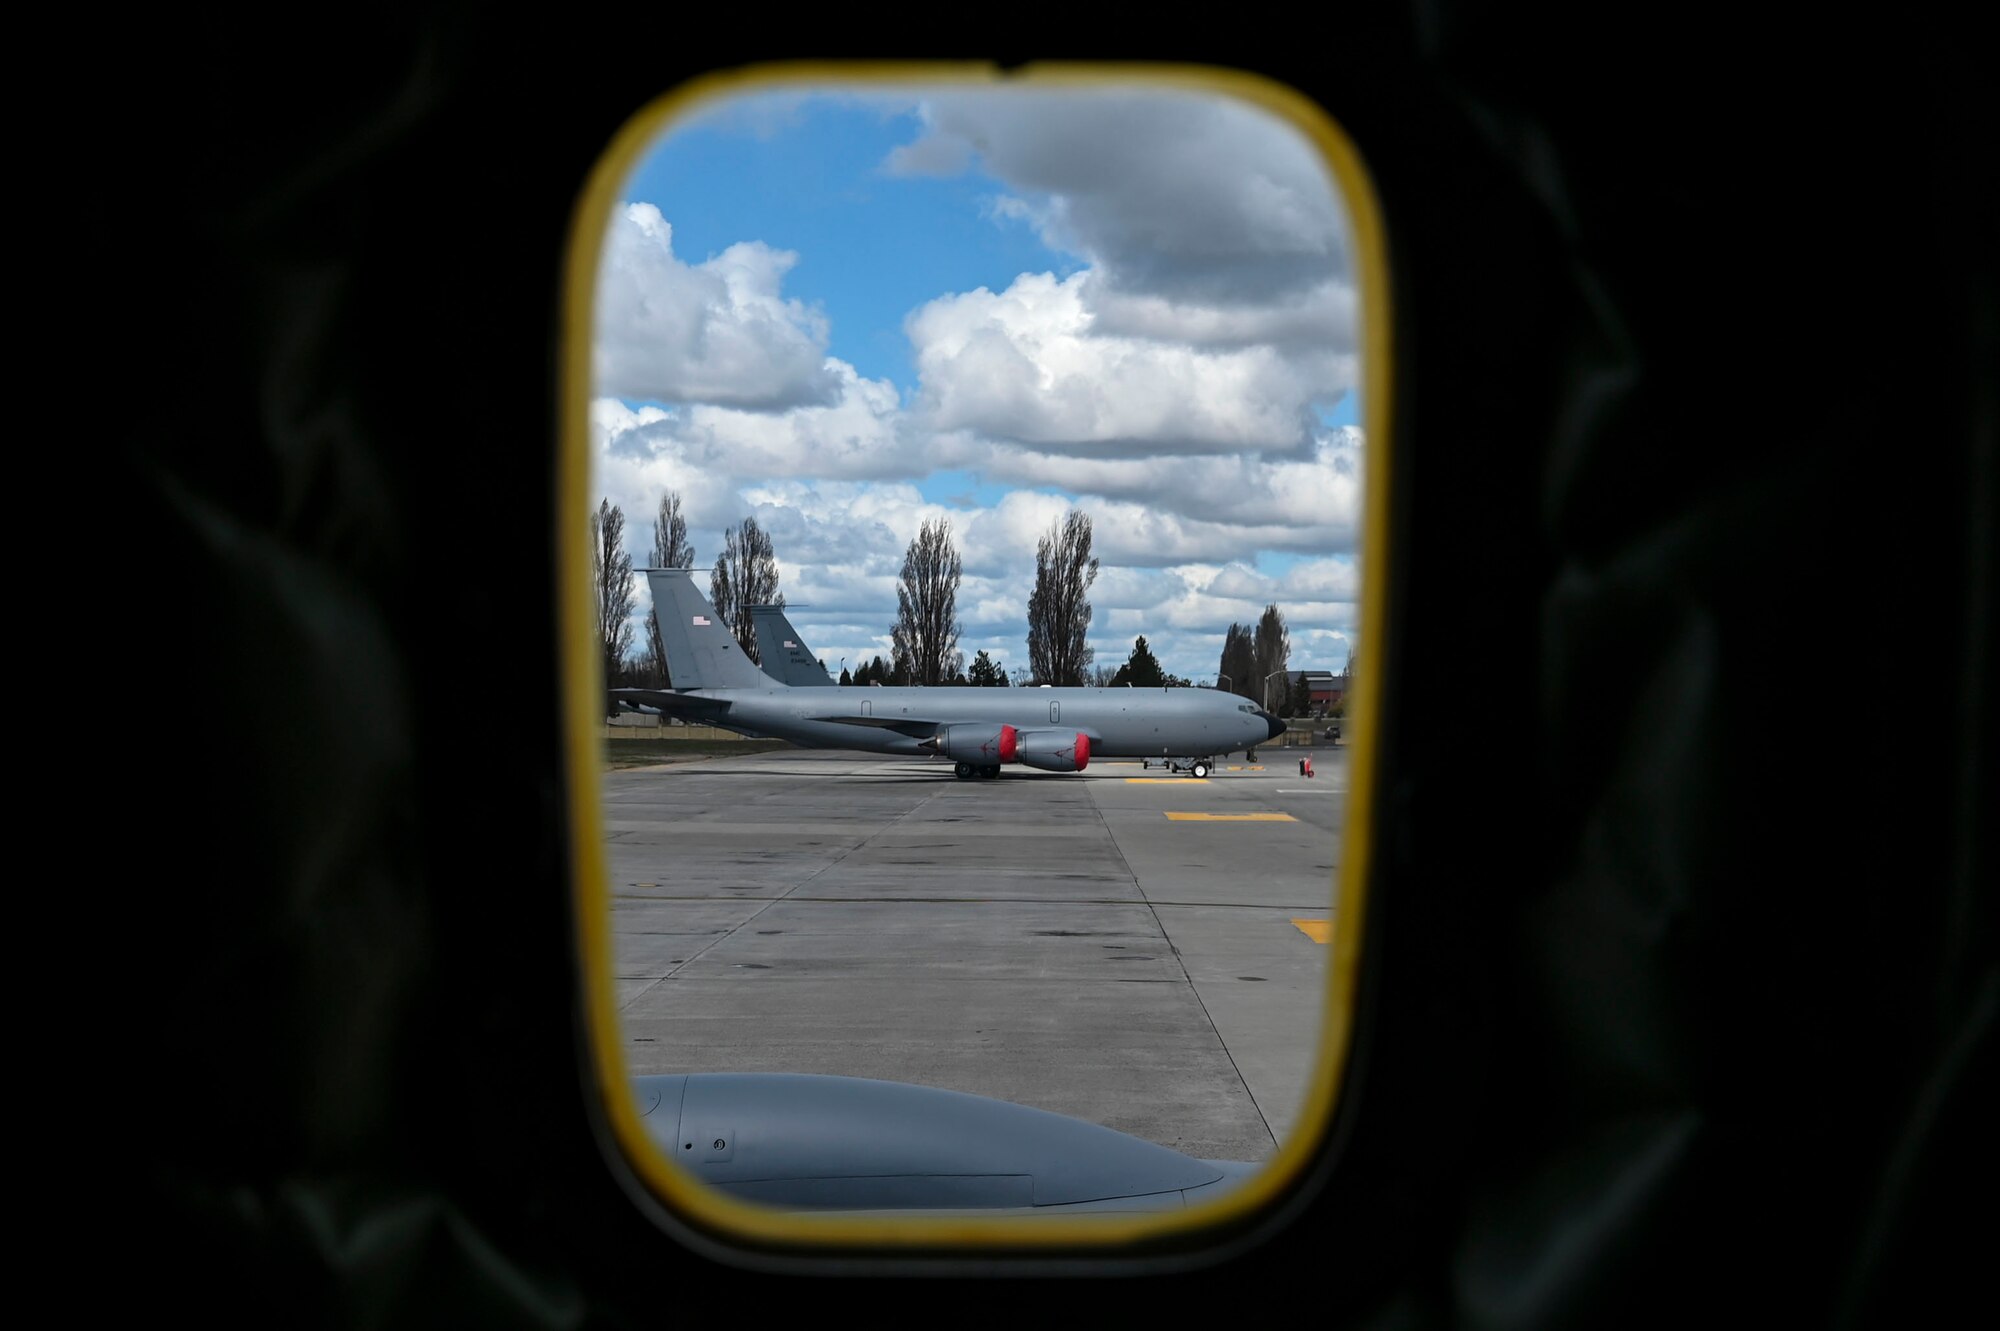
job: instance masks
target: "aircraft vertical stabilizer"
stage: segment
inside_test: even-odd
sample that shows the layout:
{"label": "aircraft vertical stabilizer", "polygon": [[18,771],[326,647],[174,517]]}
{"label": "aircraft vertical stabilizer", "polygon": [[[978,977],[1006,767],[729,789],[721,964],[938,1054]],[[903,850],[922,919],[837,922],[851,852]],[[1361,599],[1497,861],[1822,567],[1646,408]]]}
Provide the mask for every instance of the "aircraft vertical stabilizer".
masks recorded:
{"label": "aircraft vertical stabilizer", "polygon": [[731,632],[693,582],[691,569],[646,569],[671,679],[676,690],[773,687],[773,681],[747,658]]}
{"label": "aircraft vertical stabilizer", "polygon": [[794,687],[826,687],[836,685],[824,665],[819,662],[790,623],[781,606],[769,605],[745,606],[752,619],[761,665],[764,672],[779,683]]}

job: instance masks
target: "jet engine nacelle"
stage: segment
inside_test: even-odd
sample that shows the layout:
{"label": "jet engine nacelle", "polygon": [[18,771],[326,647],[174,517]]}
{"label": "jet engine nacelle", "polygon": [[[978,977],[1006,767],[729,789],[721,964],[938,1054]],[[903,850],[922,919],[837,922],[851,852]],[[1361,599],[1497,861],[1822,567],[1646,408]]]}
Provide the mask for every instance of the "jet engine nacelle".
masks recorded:
{"label": "jet engine nacelle", "polygon": [[1066,772],[1082,771],[1087,767],[1090,755],[1090,738],[1081,732],[1043,729],[1019,732],[1016,741],[1017,762],[1042,770]]}
{"label": "jet engine nacelle", "polygon": [[922,742],[920,746],[949,759],[988,767],[1016,761],[1018,731],[1011,725],[975,725],[959,724],[943,727]]}

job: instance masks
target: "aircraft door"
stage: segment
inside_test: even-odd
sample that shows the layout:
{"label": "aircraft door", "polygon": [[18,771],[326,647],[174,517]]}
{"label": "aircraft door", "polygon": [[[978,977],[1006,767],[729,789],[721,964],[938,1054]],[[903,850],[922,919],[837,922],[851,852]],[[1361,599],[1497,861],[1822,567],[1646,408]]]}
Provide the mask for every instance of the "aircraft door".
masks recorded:
{"label": "aircraft door", "polygon": [[1050,719],[1051,723],[1059,723],[1059,702],[1052,701],[1050,705]]}
{"label": "aircraft door", "polygon": [[872,701],[864,700],[861,704],[861,715],[865,717],[872,715]]}

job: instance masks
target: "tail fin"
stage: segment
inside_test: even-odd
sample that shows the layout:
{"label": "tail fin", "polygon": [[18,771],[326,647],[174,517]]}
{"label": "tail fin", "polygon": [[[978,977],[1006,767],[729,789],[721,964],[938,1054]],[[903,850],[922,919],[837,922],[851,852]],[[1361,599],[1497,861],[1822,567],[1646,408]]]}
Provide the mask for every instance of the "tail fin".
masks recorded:
{"label": "tail fin", "polygon": [[814,656],[789,622],[782,607],[773,605],[753,605],[745,608],[751,616],[755,631],[761,667],[764,672],[781,684],[796,687],[826,687],[836,684],[825,668]]}
{"label": "tail fin", "polygon": [[672,685],[675,689],[768,688],[773,682],[750,660],[693,582],[690,569],[646,569]]}

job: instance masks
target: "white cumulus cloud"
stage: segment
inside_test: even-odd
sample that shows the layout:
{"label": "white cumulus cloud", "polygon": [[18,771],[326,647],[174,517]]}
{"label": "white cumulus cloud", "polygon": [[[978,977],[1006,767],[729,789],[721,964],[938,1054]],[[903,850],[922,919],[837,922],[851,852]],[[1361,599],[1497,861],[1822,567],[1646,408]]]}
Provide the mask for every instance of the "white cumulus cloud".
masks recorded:
{"label": "white cumulus cloud", "polygon": [[829,331],[822,315],[778,294],[783,278],[799,257],[752,240],[732,245],[720,255],[696,265],[685,264],[672,251],[672,227],[653,204],[628,204],[613,220],[599,269],[593,366],[598,392],[623,398],[723,404],[757,411],[834,401],[840,389],[824,355]]}
{"label": "white cumulus cloud", "polygon": [[906,322],[920,378],[916,416],[937,431],[967,430],[990,438],[1085,454],[1112,455],[1254,451],[1298,452],[1309,444],[1312,402],[1338,398],[1343,370],[1332,350],[1283,352],[1269,344],[1212,346],[1098,332],[1085,297],[1095,277],[1086,271],[1061,280],[1050,274],[1024,274],[999,294],[983,288],[934,300],[913,313]]}

